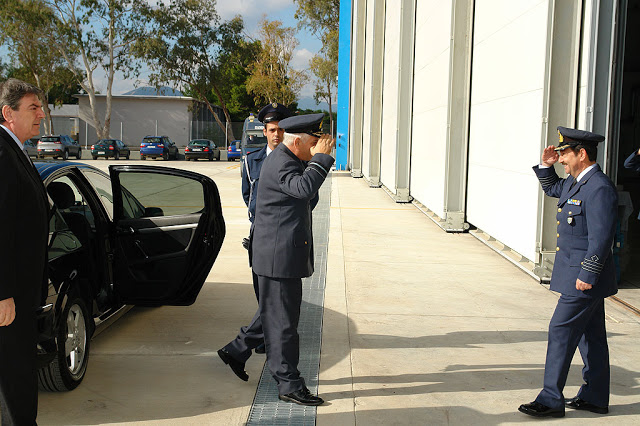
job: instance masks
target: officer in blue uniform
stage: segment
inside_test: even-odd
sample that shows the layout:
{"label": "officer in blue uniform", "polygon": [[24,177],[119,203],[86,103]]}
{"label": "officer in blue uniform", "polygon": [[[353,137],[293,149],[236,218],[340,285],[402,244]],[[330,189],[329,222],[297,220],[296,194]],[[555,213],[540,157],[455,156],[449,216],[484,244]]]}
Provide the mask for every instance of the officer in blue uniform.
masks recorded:
{"label": "officer in blue uniform", "polygon": [[[278,126],[279,121],[292,115],[291,111],[283,105],[275,102],[262,108],[258,115],[258,120],[264,124],[263,133],[267,139],[267,145],[261,149],[248,154],[245,159],[242,170],[242,193],[244,201],[248,208],[249,219],[252,223],[251,232],[253,232],[253,224],[255,216],[256,197],[261,169],[264,159],[282,142],[284,135],[284,130]],[[259,299],[259,293],[257,276],[252,271],[253,285],[256,299]],[[255,348],[255,352],[261,354],[265,353],[265,349],[264,342]],[[243,239],[243,246],[248,249],[249,241],[251,237]],[[251,322],[260,321],[259,316],[256,316]]]}
{"label": "officer in blue uniform", "polygon": [[[625,168],[634,170],[639,173],[640,173],[640,148],[639,150],[632,152],[629,157],[625,160],[624,164]],[[640,215],[639,213],[638,219],[640,220]]]}
{"label": "officer in blue uniform", "polygon": [[[604,140],[603,136],[587,131],[558,127],[559,137],[559,147],[549,146],[543,151],[541,164],[533,168],[546,195],[558,198],[557,221],[557,247],[550,289],[562,293],[549,325],[548,342],[543,389],[534,401],[520,406],[519,411],[535,417],[564,417],[566,407],[602,414],[608,413],[610,386],[610,369],[605,324],[604,299],[618,292],[612,254],[612,246],[617,218],[617,193],[614,185],[595,162],[597,155],[597,144]],[[576,346],[579,350],[585,365],[582,371],[584,383],[575,398],[564,400],[563,391]],[[564,179],[558,177],[553,166],[558,160],[563,165],[568,177]]]}
{"label": "officer in blue uniform", "polygon": [[325,401],[310,393],[298,369],[299,355],[299,338],[297,330],[302,298],[302,278],[313,275],[314,267],[312,223],[312,208],[318,192],[335,160],[330,154],[336,141],[328,135],[322,135],[321,128],[324,113],[293,117],[280,121],[279,126],[285,130],[284,140],[263,162],[256,202],[256,212],[250,244],[251,265],[258,278],[259,292],[259,308],[256,315],[260,320],[243,329],[233,341],[217,352],[220,357],[243,381],[248,379],[244,367],[252,349],[256,347],[263,332],[266,345],[267,365],[277,383],[280,399],[303,405],[320,405]]}

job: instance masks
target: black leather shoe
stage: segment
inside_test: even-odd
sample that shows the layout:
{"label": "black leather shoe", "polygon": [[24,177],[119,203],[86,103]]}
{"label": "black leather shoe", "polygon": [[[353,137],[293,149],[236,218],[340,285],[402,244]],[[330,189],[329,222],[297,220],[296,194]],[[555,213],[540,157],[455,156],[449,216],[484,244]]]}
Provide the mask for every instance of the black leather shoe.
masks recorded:
{"label": "black leather shoe", "polygon": [[249,376],[244,369],[246,364],[237,360],[226,351],[223,349],[217,350],[217,352],[222,361],[230,367],[237,377],[244,381],[248,381]]}
{"label": "black leather shoe", "polygon": [[565,399],[565,405],[566,407],[578,410],[584,410],[600,414],[608,414],[608,407],[600,407],[592,404],[584,400],[577,396],[570,399]]}
{"label": "black leather shoe", "polygon": [[305,388],[298,390],[288,394],[279,395],[279,399],[284,401],[291,402],[301,405],[310,406],[316,406],[320,405],[324,403],[323,399],[317,396],[312,395],[309,390],[305,386]]}
{"label": "black leather shoe", "polygon": [[254,350],[256,354],[265,354],[266,352],[266,347],[264,343],[263,343],[254,349]]}
{"label": "black leather shoe", "polygon": [[523,404],[517,409],[521,412],[528,415],[536,417],[555,417],[557,418],[565,416],[564,408],[551,408],[544,405],[535,401],[527,404]]}

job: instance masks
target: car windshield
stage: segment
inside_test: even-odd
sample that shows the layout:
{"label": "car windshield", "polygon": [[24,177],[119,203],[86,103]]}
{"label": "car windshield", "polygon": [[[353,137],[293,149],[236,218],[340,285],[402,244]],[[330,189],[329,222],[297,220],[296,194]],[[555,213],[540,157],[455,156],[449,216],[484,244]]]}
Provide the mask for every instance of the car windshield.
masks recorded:
{"label": "car windshield", "polygon": [[261,131],[253,133],[255,132],[250,133],[246,136],[245,145],[248,148],[254,148],[261,147],[267,144],[267,139]]}
{"label": "car windshield", "polygon": [[209,145],[209,141],[207,140],[194,140],[190,142],[189,145],[196,146],[207,146]]}
{"label": "car windshield", "polygon": [[39,140],[42,142],[56,142],[60,140],[60,138],[58,137],[43,137]]}
{"label": "car windshield", "polygon": [[157,144],[161,144],[162,142],[163,141],[159,138],[146,138],[142,141],[146,143]]}

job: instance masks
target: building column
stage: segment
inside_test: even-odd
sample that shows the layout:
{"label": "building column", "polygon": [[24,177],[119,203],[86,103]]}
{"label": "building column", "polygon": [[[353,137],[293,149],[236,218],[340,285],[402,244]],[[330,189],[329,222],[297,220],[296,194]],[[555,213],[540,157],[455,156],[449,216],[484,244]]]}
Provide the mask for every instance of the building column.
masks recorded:
{"label": "building column", "polygon": [[354,34],[353,38],[353,46],[351,58],[352,64],[352,72],[353,78],[350,114],[351,116],[349,127],[349,146],[351,166],[351,176],[358,178],[362,178],[362,149],[363,137],[362,132],[363,120],[364,72],[365,50],[366,10],[367,0],[354,0],[353,17],[353,23],[352,30]]}
{"label": "building column", "polygon": [[349,126],[350,96],[351,74],[352,14],[353,1],[349,0],[340,0],[339,48],[338,73],[337,110],[336,165],[336,170],[347,170],[349,152]]}

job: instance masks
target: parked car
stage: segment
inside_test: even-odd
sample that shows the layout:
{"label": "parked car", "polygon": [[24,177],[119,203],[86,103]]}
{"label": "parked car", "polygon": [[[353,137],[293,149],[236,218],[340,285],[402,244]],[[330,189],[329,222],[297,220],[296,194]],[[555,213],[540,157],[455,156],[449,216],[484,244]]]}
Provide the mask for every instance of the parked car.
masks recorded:
{"label": "parked car", "polygon": [[29,139],[29,140],[25,141],[24,144],[24,148],[29,156],[29,157],[33,157],[38,158],[37,142],[34,143],[33,141]]}
{"label": "parked car", "polygon": [[149,157],[154,159],[160,157],[165,160],[174,159],[178,159],[178,149],[168,136],[147,136],[143,138],[140,147],[140,154],[141,160],[145,160]]}
{"label": "parked car", "polygon": [[46,136],[42,136],[38,142],[37,145],[38,154],[41,159],[46,157],[61,158],[66,161],[72,154],[77,159],[81,159],[82,155],[82,150],[80,144],[67,135],[50,135]]}
{"label": "parked car", "polygon": [[234,161],[237,159],[241,158],[241,151],[240,140],[233,140],[235,141],[231,142],[228,148],[227,153],[227,161]]}
{"label": "parked car", "polygon": [[214,158],[219,161],[220,159],[220,151],[213,141],[206,139],[194,139],[196,140],[191,140],[185,149],[184,154],[187,161],[192,160],[190,159],[196,160],[200,158],[206,158],[211,162]]}
{"label": "parked car", "polygon": [[38,309],[38,376],[41,389],[51,391],[68,391],[78,386],[85,376],[89,358],[91,337],[119,316],[132,305],[150,306],[173,305],[187,306],[194,302],[218,254],[225,235],[225,227],[218,190],[213,180],[197,173],[162,167],[127,165],[111,165],[108,174],[88,165],[68,162],[60,163],[37,161],[35,165],[52,200],[48,254],[49,280]]}
{"label": "parked car", "polygon": [[93,159],[95,160],[99,157],[105,157],[105,159],[112,157],[116,160],[120,159],[122,157],[129,159],[130,157],[130,150],[121,140],[115,139],[100,139],[96,144],[91,146],[91,154]]}

